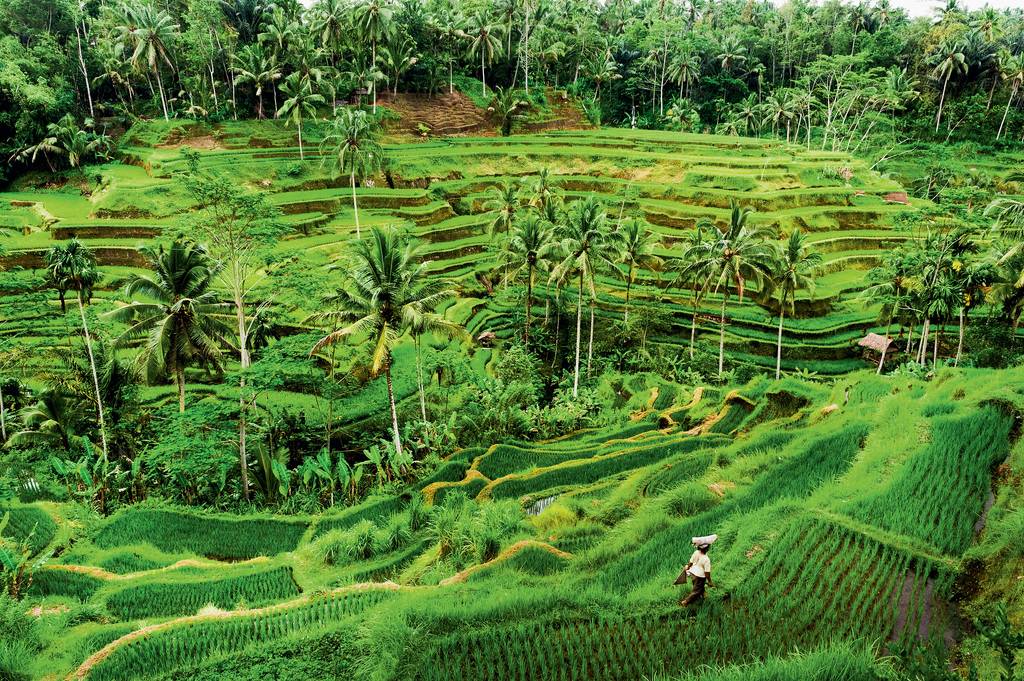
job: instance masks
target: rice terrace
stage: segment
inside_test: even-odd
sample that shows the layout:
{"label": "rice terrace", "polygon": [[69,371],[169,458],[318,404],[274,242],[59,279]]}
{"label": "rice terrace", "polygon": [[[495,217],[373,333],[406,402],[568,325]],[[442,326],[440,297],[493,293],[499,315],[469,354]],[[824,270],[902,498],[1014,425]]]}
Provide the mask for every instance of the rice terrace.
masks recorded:
{"label": "rice terrace", "polygon": [[645,0],[6,0],[0,15],[0,681],[178,679],[396,680],[931,681],[1024,679],[1024,209],[1024,11],[966,3]]}

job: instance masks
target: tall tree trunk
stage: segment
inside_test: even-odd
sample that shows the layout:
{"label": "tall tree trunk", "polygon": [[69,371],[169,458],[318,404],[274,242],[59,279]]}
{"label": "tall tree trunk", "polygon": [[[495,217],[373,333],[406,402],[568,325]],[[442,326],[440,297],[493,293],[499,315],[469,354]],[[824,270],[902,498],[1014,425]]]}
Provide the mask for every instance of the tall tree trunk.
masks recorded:
{"label": "tall tree trunk", "polygon": [[625,300],[624,319],[624,323],[628,324],[630,296],[630,291],[633,278],[634,265],[631,261],[629,268],[627,279],[627,284]]}
{"label": "tall tree trunk", "polygon": [[179,408],[179,413],[182,414],[185,412],[185,374],[184,367],[179,360],[176,364],[175,373],[175,380],[177,385]]}
{"label": "tall tree trunk", "polygon": [[781,376],[781,363],[782,349],[783,327],[784,312],[785,308],[784,303],[780,307],[780,316],[778,328],[776,367],[776,372],[775,376],[776,380],[779,380]]}
{"label": "tall tree trunk", "polygon": [[590,323],[588,343],[587,370],[587,377],[589,378],[591,374],[591,370],[593,351],[594,324],[595,318],[595,302],[592,298],[590,305]]}
{"label": "tall tree trunk", "polygon": [[385,366],[385,374],[391,413],[393,433],[393,440],[397,454],[401,454],[402,448],[400,438],[396,404],[392,380],[390,357]]}
{"label": "tall tree trunk", "polygon": [[582,308],[583,286],[583,274],[581,270],[579,278],[576,324],[576,334],[573,387],[573,396],[575,399],[578,395],[579,375],[579,371],[581,348],[581,324]]}
{"label": "tall tree trunk", "polygon": [[996,139],[998,140],[1001,136],[1004,129],[1007,116],[1019,87],[1018,81],[1014,80],[1014,85],[1012,89],[998,129]]}
{"label": "tall tree trunk", "polygon": [[691,361],[694,357],[695,349],[695,341],[696,323],[699,307],[699,302],[695,296],[694,303],[694,310],[692,315],[691,324],[689,349],[689,353]]}
{"label": "tall tree trunk", "polygon": [[354,167],[350,174],[351,187],[353,208],[355,217],[355,221],[357,233],[357,239],[361,239],[359,216],[357,201],[355,180]]}
{"label": "tall tree trunk", "polygon": [[723,291],[723,299],[721,308],[720,325],[720,344],[719,351],[718,376],[721,377],[724,372],[724,339],[725,317],[727,297],[727,293]]}
{"label": "tall tree trunk", "polygon": [[159,67],[155,68],[161,102],[165,119],[169,121],[169,118],[167,105]]}
{"label": "tall tree trunk", "polygon": [[940,125],[947,88],[950,74],[947,74],[947,77],[945,78],[937,113],[936,120],[935,132],[938,133]]}
{"label": "tall tree trunk", "polygon": [[528,278],[525,317],[524,345],[528,351],[529,346],[529,336],[531,321],[531,316],[533,301],[533,288],[534,266],[531,261],[528,268]]}
{"label": "tall tree trunk", "polygon": [[300,153],[300,161],[304,160],[303,144],[302,139],[302,121],[301,116],[297,119],[298,140]]}
{"label": "tall tree trunk", "polygon": [[[372,96],[373,100],[372,105],[372,112],[375,116],[377,112],[377,80],[375,76],[371,76],[371,82]],[[372,72],[376,64],[376,39],[373,39],[371,48],[372,52],[371,71]]]}
{"label": "tall tree trunk", "polygon": [[100,431],[102,448],[104,460],[108,460],[108,449],[102,396],[98,379],[98,373],[92,347],[91,337],[87,323],[82,297],[82,293],[79,291],[77,297],[89,362],[94,385],[97,407],[98,419]]}
{"label": "tall tree trunk", "polygon": [[240,287],[235,293],[234,300],[239,339],[240,363],[242,370],[239,380],[239,460],[243,497],[246,501],[250,499],[247,458],[247,411],[249,405],[246,390],[246,376],[245,371],[252,364],[248,346],[248,330],[245,315],[244,303]]}
{"label": "tall tree trunk", "polygon": [[918,363],[923,365],[926,360],[930,327],[930,320],[926,318],[922,326],[922,334],[919,345],[918,352]]}
{"label": "tall tree trunk", "polygon": [[937,326],[935,332],[933,336],[933,369],[937,364],[937,360],[940,340],[941,334],[941,326]]}
{"label": "tall tree trunk", "polygon": [[83,56],[82,45],[82,32],[84,29],[84,18],[83,20],[83,28],[80,29],[78,22],[75,23],[75,27],[77,42],[77,54],[79,63],[79,67],[82,73],[85,85],[87,97],[90,119],[95,117],[93,101],[91,90],[91,86],[87,66]]}
{"label": "tall tree trunk", "polygon": [[560,299],[560,286],[556,285],[555,309],[556,323],[554,338],[555,343],[551,367],[553,372],[556,367],[557,367],[558,363],[560,348],[560,320],[561,316]]}
{"label": "tall tree trunk", "polygon": [[422,373],[421,354],[421,340],[419,334],[415,338],[416,364],[418,388],[421,410],[422,421],[426,424],[427,418],[425,404],[425,391]]}
{"label": "tall tree trunk", "polygon": [[959,361],[961,357],[963,347],[965,328],[965,311],[963,307],[961,307],[958,314],[959,319],[958,343],[954,363],[954,367],[958,366]]}
{"label": "tall tree trunk", "polygon": [[486,80],[485,69],[484,48],[485,47],[481,46],[481,64],[482,86],[482,97],[486,97]]}
{"label": "tall tree trunk", "polygon": [[2,384],[2,379],[0,379],[0,435],[4,444],[7,440],[6,423],[6,415]]}
{"label": "tall tree trunk", "polygon": [[[880,375],[883,369],[889,344],[888,342],[883,346],[876,372],[876,374]],[[889,342],[889,334],[892,318],[891,314],[887,323],[885,335],[885,340]]]}

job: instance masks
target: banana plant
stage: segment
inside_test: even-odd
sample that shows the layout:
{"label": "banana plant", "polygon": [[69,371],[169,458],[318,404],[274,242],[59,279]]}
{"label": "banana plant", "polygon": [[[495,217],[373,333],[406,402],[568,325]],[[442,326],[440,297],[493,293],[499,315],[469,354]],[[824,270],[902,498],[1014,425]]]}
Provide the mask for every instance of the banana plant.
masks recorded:
{"label": "banana plant", "polygon": [[368,461],[358,465],[369,463],[374,465],[376,476],[376,484],[379,486],[388,480],[390,474],[387,463],[387,452],[377,444],[367,449],[364,449],[363,454]]}

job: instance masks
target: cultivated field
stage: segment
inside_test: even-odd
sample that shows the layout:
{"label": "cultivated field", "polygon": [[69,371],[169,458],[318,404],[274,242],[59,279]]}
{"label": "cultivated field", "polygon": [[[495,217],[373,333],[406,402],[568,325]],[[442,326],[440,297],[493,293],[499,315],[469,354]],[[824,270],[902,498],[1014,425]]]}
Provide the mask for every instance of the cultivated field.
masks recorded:
{"label": "cultivated field", "polygon": [[[37,663],[45,678],[230,678],[232,669],[256,667],[294,679],[347,673],[376,654],[373,640],[412,641],[409,678],[425,679],[633,679],[708,663],[739,662],[831,645],[823,655],[836,664],[871,665],[859,652],[872,645],[888,650],[914,640],[957,639],[960,631],[948,601],[967,584],[957,566],[984,525],[991,470],[1010,454],[1011,405],[1021,405],[1020,374],[948,369],[929,385],[855,372],[830,389],[799,380],[757,380],[735,392],[683,388],[638,375],[620,390],[635,416],[632,425],[586,431],[556,441],[502,445],[459,452],[432,476],[399,496],[377,497],[345,510],[312,517],[233,517],[143,504],[123,510],[84,531],[61,505],[12,505],[11,536],[30,533],[37,556],[73,534],[78,540],[37,572],[27,597],[45,611],[75,616]],[[713,529],[722,536],[712,553],[718,587],[699,610],[701,634],[694,632],[695,613],[675,606],[681,589],[670,585],[690,553],[689,538]],[[523,521],[519,505],[538,513]]]}

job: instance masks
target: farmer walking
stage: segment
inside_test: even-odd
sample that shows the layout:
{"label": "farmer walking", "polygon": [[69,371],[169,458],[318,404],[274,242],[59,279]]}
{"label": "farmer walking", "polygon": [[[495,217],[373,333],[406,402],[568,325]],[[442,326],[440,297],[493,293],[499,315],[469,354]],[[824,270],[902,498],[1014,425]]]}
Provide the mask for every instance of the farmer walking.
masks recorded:
{"label": "farmer walking", "polygon": [[677,584],[685,584],[688,575],[693,581],[692,591],[687,597],[680,601],[681,606],[686,607],[694,603],[700,602],[705,597],[705,588],[714,588],[711,575],[711,563],[707,553],[711,544],[717,539],[717,535],[711,535],[706,537],[698,537],[693,539],[696,549],[689,560],[683,572],[676,581]]}

